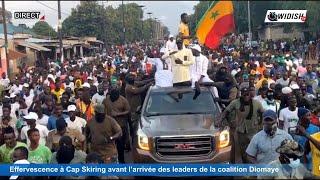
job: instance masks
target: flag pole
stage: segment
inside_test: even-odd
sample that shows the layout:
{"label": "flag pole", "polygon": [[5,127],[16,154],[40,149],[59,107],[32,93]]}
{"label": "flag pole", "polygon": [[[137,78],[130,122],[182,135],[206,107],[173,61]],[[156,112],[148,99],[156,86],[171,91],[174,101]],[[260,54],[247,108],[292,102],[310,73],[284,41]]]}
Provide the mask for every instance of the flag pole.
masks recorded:
{"label": "flag pole", "polygon": [[250,9],[250,1],[249,0],[247,1],[248,5],[248,23],[249,37],[248,36],[249,44],[250,49],[251,47],[251,37],[252,39],[251,34],[251,24]]}

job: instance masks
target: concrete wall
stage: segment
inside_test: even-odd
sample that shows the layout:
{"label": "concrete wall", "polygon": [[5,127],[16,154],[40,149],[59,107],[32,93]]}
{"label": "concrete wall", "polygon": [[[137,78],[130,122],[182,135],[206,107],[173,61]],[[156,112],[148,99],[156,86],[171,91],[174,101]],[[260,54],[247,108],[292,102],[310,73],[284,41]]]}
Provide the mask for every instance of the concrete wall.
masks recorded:
{"label": "concrete wall", "polygon": [[34,66],[36,61],[36,57],[37,59],[35,52],[36,54],[36,51],[30,48],[26,47],[26,49],[27,59],[25,63],[26,63],[26,65],[30,66]]}
{"label": "concrete wall", "polygon": [[283,31],[283,27],[267,27],[258,31],[259,39],[264,40],[270,39],[275,40],[288,38],[291,39],[295,38],[295,37],[299,39],[300,38],[304,39],[304,33],[295,29],[292,32],[288,33],[284,33]]}

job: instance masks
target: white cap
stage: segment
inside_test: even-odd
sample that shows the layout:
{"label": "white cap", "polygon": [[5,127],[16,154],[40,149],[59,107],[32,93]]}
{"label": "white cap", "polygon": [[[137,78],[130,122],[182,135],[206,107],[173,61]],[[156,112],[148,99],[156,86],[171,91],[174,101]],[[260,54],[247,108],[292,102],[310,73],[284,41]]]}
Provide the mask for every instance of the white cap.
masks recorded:
{"label": "white cap", "polygon": [[291,55],[287,54],[286,53],[285,57],[289,57]]}
{"label": "white cap", "polygon": [[81,86],[84,87],[90,88],[90,84],[86,82]]}
{"label": "white cap", "polygon": [[89,80],[93,80],[93,77],[90,76],[86,79]]}
{"label": "white cap", "polygon": [[169,36],[169,38],[173,38],[174,37],[171,33]]}
{"label": "white cap", "polygon": [[23,86],[24,87],[29,88],[29,84],[28,83],[24,83]]}
{"label": "white cap", "polygon": [[67,108],[68,113],[69,112],[72,111],[76,111],[76,109],[77,109],[75,105],[69,105]]}
{"label": "white cap", "polygon": [[201,52],[201,47],[199,45],[195,44],[196,45],[191,46],[191,49],[195,49],[196,50],[199,52]]}
{"label": "white cap", "polygon": [[53,80],[54,80],[54,76],[51,74],[50,73],[47,77],[52,79]]}
{"label": "white cap", "polygon": [[22,117],[25,119],[30,120],[32,119],[37,120],[38,120],[38,116],[35,112],[31,112],[27,115]]}
{"label": "white cap", "polygon": [[300,89],[299,85],[297,84],[293,84],[289,87],[293,90],[297,90]]}
{"label": "white cap", "polygon": [[11,95],[10,93],[10,98],[15,98],[16,96],[16,94],[12,93]]}
{"label": "white cap", "polygon": [[[29,164],[31,163],[27,160],[23,159],[24,160],[18,160],[15,162],[13,163],[16,164]],[[14,180],[18,178],[20,176],[14,175],[12,177],[11,175],[9,179],[13,179]]]}
{"label": "white cap", "polygon": [[289,87],[286,87],[282,88],[282,93],[284,94],[288,94],[292,92],[292,89]]}

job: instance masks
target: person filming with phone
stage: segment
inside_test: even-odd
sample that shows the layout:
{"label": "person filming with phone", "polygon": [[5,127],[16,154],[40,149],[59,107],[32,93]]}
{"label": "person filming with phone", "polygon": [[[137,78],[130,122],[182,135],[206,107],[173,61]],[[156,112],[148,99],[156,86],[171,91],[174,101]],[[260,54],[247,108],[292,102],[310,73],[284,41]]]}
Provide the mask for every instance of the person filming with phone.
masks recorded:
{"label": "person filming with phone", "polygon": [[302,161],[306,166],[308,170],[312,171],[313,175],[320,176],[319,165],[319,159],[316,154],[320,153],[319,152],[320,146],[320,128],[310,123],[311,113],[308,109],[303,108],[299,108],[298,112],[299,120],[298,124],[296,128],[297,129],[290,130],[290,133],[295,134],[294,136],[297,141],[305,150],[304,157]]}

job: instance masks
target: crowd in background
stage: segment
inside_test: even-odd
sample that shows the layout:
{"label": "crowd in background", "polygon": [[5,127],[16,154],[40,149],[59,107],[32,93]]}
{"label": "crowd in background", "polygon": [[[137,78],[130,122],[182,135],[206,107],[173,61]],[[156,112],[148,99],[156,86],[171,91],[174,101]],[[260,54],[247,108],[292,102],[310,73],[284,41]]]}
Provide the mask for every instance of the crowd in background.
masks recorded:
{"label": "crowd in background", "polygon": [[39,63],[34,67],[23,66],[20,73],[9,79],[4,73],[0,81],[1,90],[0,163],[56,163],[60,164],[77,163],[125,163],[125,152],[130,151],[139,116],[136,111],[143,101],[149,87],[190,86],[196,89],[195,98],[200,92],[196,90],[203,83],[210,83],[216,90],[215,99],[223,109],[221,126],[229,126],[232,150],[231,155],[231,163],[243,163],[272,164],[280,167],[279,177],[306,177],[319,174],[317,154],[320,140],[320,96],[319,85],[320,69],[317,64],[308,64],[309,59],[319,60],[319,41],[306,42],[295,39],[289,40],[248,42],[246,36],[232,34],[224,39],[219,49],[209,50],[200,46],[196,40],[188,42],[170,35],[164,41],[153,43],[137,42],[119,46],[111,46],[92,57],[74,57],[63,62],[47,60]]}

